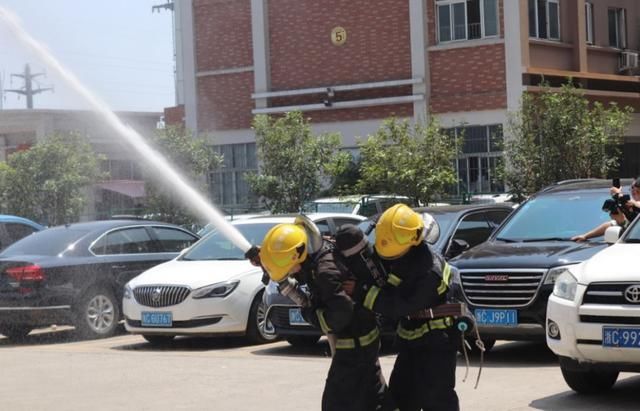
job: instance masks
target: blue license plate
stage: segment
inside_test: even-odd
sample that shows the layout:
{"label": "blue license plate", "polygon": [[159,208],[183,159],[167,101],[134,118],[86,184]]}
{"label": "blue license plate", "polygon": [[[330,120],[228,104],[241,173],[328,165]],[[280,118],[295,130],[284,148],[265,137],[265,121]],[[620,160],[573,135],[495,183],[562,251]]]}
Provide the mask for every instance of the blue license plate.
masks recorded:
{"label": "blue license plate", "polygon": [[517,310],[509,309],[476,309],[475,312],[476,321],[478,325],[512,326],[517,326],[518,322],[518,314]]}
{"label": "blue license plate", "polygon": [[602,343],[603,347],[637,348],[640,348],[640,327],[619,327],[603,326],[602,331]]}
{"label": "blue license plate", "polygon": [[309,323],[305,321],[301,313],[301,309],[299,308],[291,308],[289,311],[289,321],[290,325],[309,325]]}
{"label": "blue license plate", "polygon": [[141,323],[142,326],[153,327],[172,327],[172,312],[142,312]]}

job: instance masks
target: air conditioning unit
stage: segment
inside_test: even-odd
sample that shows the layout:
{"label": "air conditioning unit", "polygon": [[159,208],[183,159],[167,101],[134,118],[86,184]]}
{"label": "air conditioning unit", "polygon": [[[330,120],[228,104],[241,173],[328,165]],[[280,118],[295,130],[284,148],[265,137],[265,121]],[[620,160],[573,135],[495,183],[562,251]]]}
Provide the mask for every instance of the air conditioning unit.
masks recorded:
{"label": "air conditioning unit", "polygon": [[637,52],[624,51],[620,53],[619,70],[623,71],[632,70],[638,68],[639,63],[638,56]]}

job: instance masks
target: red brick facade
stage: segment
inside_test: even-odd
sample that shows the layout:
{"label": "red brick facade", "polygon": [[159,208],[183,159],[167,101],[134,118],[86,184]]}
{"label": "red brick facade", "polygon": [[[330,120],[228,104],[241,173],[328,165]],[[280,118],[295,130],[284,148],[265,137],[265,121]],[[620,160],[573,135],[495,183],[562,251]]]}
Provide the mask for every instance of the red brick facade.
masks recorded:
{"label": "red brick facade", "polygon": [[164,120],[166,125],[177,126],[185,126],[185,109],[184,105],[179,105],[172,107],[168,107],[164,109]]}
{"label": "red brick facade", "polygon": [[[266,21],[271,91],[289,90],[412,78],[409,4],[408,0],[390,2],[385,0],[268,0]],[[206,131],[250,128],[255,101],[250,97],[254,90],[251,0],[194,0],[194,26],[196,51],[198,126],[201,131]],[[427,82],[431,98],[430,109],[435,113],[506,108],[505,60],[504,44],[429,50],[430,77]],[[314,122],[333,122],[384,118],[390,116],[413,117],[413,104],[403,104],[334,110],[321,110],[305,112]],[[412,95],[411,86],[362,90],[357,92],[336,92],[333,102]],[[322,103],[327,95],[321,94],[268,99],[269,107]],[[436,43],[435,0],[427,0],[427,30],[428,47]],[[331,30],[338,25],[347,31],[346,43],[338,47],[331,42]],[[502,0],[499,6],[501,34],[504,30]]]}
{"label": "red brick facade", "polygon": [[251,96],[254,86],[254,78],[253,71],[233,72],[235,70],[246,70],[253,65],[251,14],[250,0],[194,0],[194,27],[196,54],[197,86],[198,126],[201,131],[248,128],[252,117],[251,110],[255,107]]}
{"label": "red brick facade", "polygon": [[494,45],[478,46],[431,51],[429,55],[431,96],[430,108],[433,113],[441,113],[499,109],[507,107],[505,53],[503,43]]}

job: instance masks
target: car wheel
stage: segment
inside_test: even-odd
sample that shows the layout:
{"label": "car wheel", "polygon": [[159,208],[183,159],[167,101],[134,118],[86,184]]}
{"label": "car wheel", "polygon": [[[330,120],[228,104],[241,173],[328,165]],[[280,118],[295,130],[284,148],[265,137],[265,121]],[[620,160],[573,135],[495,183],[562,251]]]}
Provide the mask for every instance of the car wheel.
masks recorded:
{"label": "car wheel", "polygon": [[301,335],[299,336],[292,336],[286,337],[286,341],[291,345],[295,347],[308,347],[316,345],[320,338],[320,336],[306,335]]}
{"label": "car wheel", "polygon": [[568,386],[575,391],[582,394],[589,394],[600,393],[609,390],[615,383],[620,372],[614,371],[590,370],[583,370],[567,369],[561,365],[561,372]]}
{"label": "car wheel", "polygon": [[142,335],[145,340],[153,345],[162,346],[167,345],[173,341],[175,337],[176,336],[170,335],[154,335],[144,334]]}
{"label": "car wheel", "polygon": [[18,324],[8,324],[6,325],[0,326],[0,334],[4,335],[8,338],[12,340],[19,341],[24,340],[26,336],[30,333],[33,328],[31,326]]}
{"label": "car wheel", "polygon": [[80,299],[77,304],[74,311],[74,323],[76,331],[81,338],[91,339],[108,337],[114,334],[120,318],[120,310],[112,291],[104,287],[94,287],[86,291]]}
{"label": "car wheel", "polygon": [[258,344],[275,341],[278,337],[273,331],[273,327],[270,322],[266,317],[266,305],[263,300],[262,296],[263,292],[260,292],[254,299],[251,305],[246,333],[247,338],[251,343]]}

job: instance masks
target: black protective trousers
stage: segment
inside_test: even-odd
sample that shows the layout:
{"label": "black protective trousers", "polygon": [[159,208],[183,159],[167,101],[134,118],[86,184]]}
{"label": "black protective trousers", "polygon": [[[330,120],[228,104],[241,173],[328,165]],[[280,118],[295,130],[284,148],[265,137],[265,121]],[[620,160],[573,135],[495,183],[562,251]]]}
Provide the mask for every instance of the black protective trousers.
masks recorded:
{"label": "black protective trousers", "polygon": [[395,409],[383,376],[382,375],[378,359],[379,341],[375,341],[365,347],[359,347],[348,349],[337,349],[331,363],[322,398],[322,411],[373,411],[382,410],[386,411]]}
{"label": "black protective trousers", "polygon": [[390,379],[389,388],[394,401],[400,411],[459,411],[459,402],[455,389],[455,374],[458,342],[456,337],[457,333],[452,330],[431,330],[421,340],[419,344],[400,343],[399,350]]}

